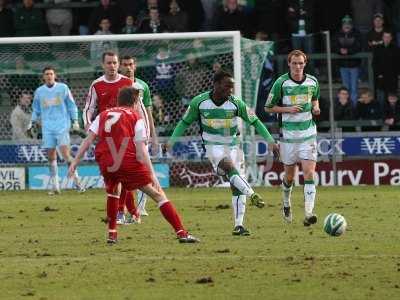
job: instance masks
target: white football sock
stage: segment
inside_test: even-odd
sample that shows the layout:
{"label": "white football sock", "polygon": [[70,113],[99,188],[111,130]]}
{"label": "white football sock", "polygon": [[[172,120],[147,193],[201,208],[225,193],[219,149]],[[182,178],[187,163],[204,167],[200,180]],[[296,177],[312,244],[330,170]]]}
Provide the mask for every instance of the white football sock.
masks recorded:
{"label": "white football sock", "polygon": [[237,196],[232,196],[232,203],[234,218],[235,227],[238,226],[243,226],[243,221],[245,213],[246,207],[246,196],[244,195],[241,195]]}
{"label": "white football sock", "polygon": [[305,210],[305,215],[308,216],[312,215],[313,214],[314,204],[315,204],[316,188],[314,183],[305,183],[304,186],[304,190]]}
{"label": "white football sock", "polygon": [[137,203],[137,207],[139,212],[144,211],[145,209],[146,204],[147,200],[147,195],[141,191],[139,190],[138,189],[137,196],[138,198]]}
{"label": "white football sock", "polygon": [[284,180],[281,185],[282,190],[282,194],[283,202],[284,207],[290,207],[291,205],[291,195],[292,191],[293,183],[289,186]]}
{"label": "white football sock", "polygon": [[233,186],[244,195],[249,196],[250,196],[255,193],[254,192],[254,191],[244,178],[237,174],[233,174],[229,179],[232,186]]}
{"label": "white football sock", "polygon": [[53,187],[54,190],[58,190],[60,189],[59,184],[58,171],[58,167],[57,160],[53,160],[51,161],[49,166],[50,170],[50,182],[52,183]]}

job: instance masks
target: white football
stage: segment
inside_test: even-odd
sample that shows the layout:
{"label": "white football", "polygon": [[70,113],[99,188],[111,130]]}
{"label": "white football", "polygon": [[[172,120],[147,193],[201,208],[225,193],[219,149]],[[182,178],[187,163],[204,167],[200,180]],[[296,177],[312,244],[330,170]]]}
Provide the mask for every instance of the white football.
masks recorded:
{"label": "white football", "polygon": [[331,213],[325,218],[323,228],[326,233],[332,236],[339,236],[343,234],[346,230],[347,226],[347,222],[343,216],[337,213]]}

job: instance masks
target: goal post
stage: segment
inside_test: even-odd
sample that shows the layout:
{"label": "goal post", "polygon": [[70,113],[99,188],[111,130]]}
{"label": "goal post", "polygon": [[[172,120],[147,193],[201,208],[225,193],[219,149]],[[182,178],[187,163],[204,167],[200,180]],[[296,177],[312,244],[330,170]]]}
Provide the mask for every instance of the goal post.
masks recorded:
{"label": "goal post", "polygon": [[[31,93],[41,84],[41,70],[48,65],[55,67],[59,80],[68,84],[76,101],[78,108],[82,111],[90,84],[96,78],[102,75],[100,55],[107,50],[115,50],[120,56],[129,55],[136,57],[138,61],[138,68],[135,75],[149,84],[152,96],[156,127],[161,142],[166,141],[183,114],[191,98],[200,93],[211,89],[213,76],[217,68],[221,67],[232,72],[235,79],[234,94],[245,101],[251,108],[255,109],[259,77],[264,59],[272,44],[243,39],[238,31],[213,32],[144,34],[38,37],[0,38],[0,145],[16,145],[17,149],[0,150],[6,156],[16,156],[15,152],[28,154],[24,160],[7,158],[0,161],[0,167],[11,164],[41,163],[45,162],[45,154],[39,156],[40,160],[33,160],[30,145],[38,145],[38,141],[12,141],[10,115],[23,91]],[[205,166],[206,161],[202,155],[201,150],[198,124],[193,124],[182,139],[185,143],[182,148],[183,155],[172,161],[160,156],[154,158],[169,163],[172,185],[213,185],[220,180],[209,173],[210,167]],[[254,132],[244,125],[240,129],[243,142],[254,147]],[[247,167],[255,169],[255,148],[247,158]],[[74,153],[81,138],[77,137],[72,142],[72,149]],[[179,178],[191,173],[192,179],[183,181]],[[197,182],[193,177],[197,176],[206,182]],[[93,157],[85,162],[93,162]],[[21,150],[24,145],[29,148]],[[202,174],[209,174],[203,178]]]}

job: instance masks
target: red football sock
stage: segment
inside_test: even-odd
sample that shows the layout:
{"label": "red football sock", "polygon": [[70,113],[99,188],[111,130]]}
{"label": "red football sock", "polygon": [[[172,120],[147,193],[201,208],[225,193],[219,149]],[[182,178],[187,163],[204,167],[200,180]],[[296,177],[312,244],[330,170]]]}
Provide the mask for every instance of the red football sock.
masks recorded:
{"label": "red football sock", "polygon": [[118,205],[119,201],[118,197],[108,196],[107,199],[107,209],[108,225],[108,229],[111,230],[116,230],[117,226],[116,221],[118,209]]}
{"label": "red football sock", "polygon": [[171,224],[178,236],[182,236],[186,234],[186,231],[183,226],[180,217],[172,203],[168,201],[162,204],[159,208],[162,214],[167,221]]}
{"label": "red football sock", "polygon": [[118,212],[123,213],[124,213],[125,203],[125,202],[127,191],[124,187],[122,187],[121,192],[119,199],[118,206]]}
{"label": "red football sock", "polygon": [[139,217],[139,214],[136,208],[135,203],[135,198],[132,192],[130,191],[126,191],[126,195],[125,202],[128,212],[133,215],[137,217]]}

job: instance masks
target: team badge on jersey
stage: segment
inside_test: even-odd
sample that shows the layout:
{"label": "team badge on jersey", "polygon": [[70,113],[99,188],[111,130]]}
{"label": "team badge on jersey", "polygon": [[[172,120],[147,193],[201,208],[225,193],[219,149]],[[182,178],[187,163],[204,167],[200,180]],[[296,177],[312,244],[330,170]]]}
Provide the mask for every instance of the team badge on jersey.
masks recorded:
{"label": "team badge on jersey", "polygon": [[274,94],[272,93],[271,92],[268,96],[266,103],[266,106],[270,105],[274,97]]}

